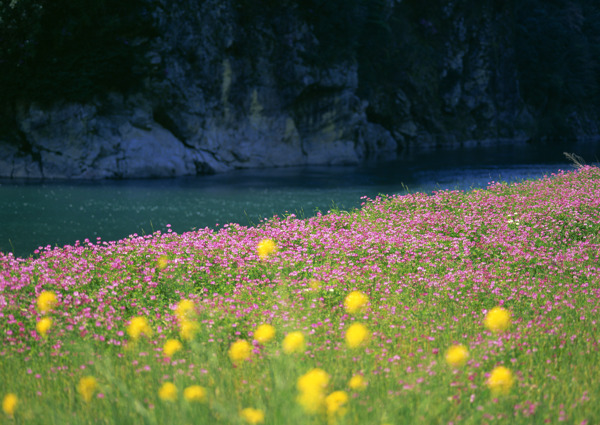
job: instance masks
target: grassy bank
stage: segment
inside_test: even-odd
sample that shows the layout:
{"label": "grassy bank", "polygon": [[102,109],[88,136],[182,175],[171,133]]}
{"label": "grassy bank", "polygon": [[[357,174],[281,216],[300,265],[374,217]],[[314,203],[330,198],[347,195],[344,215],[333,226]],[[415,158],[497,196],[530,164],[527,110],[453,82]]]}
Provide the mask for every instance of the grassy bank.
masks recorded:
{"label": "grassy bank", "polygon": [[600,302],[600,168],[589,167],[519,184],[491,183],[487,189],[469,192],[449,191],[364,200],[361,210],[320,215],[309,219],[275,218],[251,228],[230,224],[219,231],[208,229],[178,235],[173,232],[42,250],[31,260],[0,256],[0,319],[3,342],[0,352],[0,395],[3,399],[2,423],[119,424],[263,423],[268,424],[406,424],[558,423],[591,424],[600,422],[600,409],[592,397],[600,393],[598,313]]}

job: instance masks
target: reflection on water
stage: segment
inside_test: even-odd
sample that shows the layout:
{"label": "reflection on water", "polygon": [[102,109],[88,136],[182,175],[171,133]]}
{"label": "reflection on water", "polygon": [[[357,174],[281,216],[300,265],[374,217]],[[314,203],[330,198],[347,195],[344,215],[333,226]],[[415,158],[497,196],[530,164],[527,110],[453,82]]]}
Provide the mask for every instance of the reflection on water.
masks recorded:
{"label": "reflection on water", "polygon": [[158,230],[164,231],[169,223],[175,232],[182,233],[196,228],[215,227],[234,222],[244,225],[257,224],[262,218],[289,213],[307,217],[318,211],[325,212],[332,208],[351,209],[359,206],[362,196],[373,197],[377,195],[450,189],[467,189],[485,187],[489,181],[518,181],[573,168],[565,159],[560,149],[553,153],[545,150],[543,156],[530,152],[527,147],[519,151],[506,146],[505,149],[421,153],[389,162],[348,167],[308,167],[259,170],[242,170],[220,175],[151,180],[62,182],[0,181],[0,251],[13,252],[19,256],[28,256],[39,246],[62,246],[86,239],[118,240],[132,234],[148,234]]}

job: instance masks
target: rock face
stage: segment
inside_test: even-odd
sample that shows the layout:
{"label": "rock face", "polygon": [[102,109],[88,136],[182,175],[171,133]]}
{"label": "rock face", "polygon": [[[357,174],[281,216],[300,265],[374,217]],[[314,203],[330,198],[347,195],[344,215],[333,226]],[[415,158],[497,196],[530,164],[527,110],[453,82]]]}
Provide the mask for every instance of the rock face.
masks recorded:
{"label": "rock face", "polygon": [[[535,131],[536,113],[520,96],[510,26],[505,15],[484,8],[466,21],[466,1],[444,2],[434,23],[424,19],[412,24],[410,32],[402,27],[403,2],[383,1],[377,18],[396,23],[395,55],[381,74],[370,72],[369,49],[378,54],[376,40],[329,60],[314,60],[312,51],[325,51],[318,32],[295,7],[273,6],[269,16],[243,24],[245,11],[238,8],[240,1],[157,0],[155,11],[157,36],[148,41],[146,60],[152,71],[144,77],[143,89],[132,93],[107,93],[85,102],[58,101],[49,107],[17,100],[13,111],[18,141],[0,135],[0,177],[25,178],[82,178],[86,179],[163,177],[221,172],[236,168],[291,166],[310,164],[355,164],[367,158],[392,156],[405,147],[426,147],[500,138],[529,138]],[[595,119],[575,114],[573,119],[584,134],[598,130],[589,126]],[[406,50],[405,40],[423,40],[431,49]],[[428,50],[432,60],[422,59]]]}

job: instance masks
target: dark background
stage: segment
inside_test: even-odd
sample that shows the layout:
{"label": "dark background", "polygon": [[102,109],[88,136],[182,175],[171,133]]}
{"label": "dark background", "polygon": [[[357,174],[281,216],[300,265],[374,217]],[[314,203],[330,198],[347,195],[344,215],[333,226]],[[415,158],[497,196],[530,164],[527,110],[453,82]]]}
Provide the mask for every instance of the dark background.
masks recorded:
{"label": "dark background", "polygon": [[[305,22],[316,42],[303,52],[302,61],[327,66],[332,63],[350,62],[358,64],[359,96],[368,101],[368,119],[394,132],[407,108],[398,105],[397,89],[401,89],[411,101],[409,112],[414,122],[434,133],[456,128],[470,138],[489,137],[490,127],[496,125],[495,135],[510,137],[513,133],[498,123],[498,112],[525,107],[530,117],[523,130],[532,141],[575,138],[584,126],[588,136],[595,132],[594,126],[581,124],[582,120],[595,121],[600,97],[600,3],[596,0],[487,0],[469,1],[427,0],[231,0],[222,3],[236,16],[236,38],[228,48],[227,55],[252,57],[254,47],[264,42],[264,34],[281,34],[281,39],[270,40],[269,60],[286,64],[286,21],[292,16]],[[168,13],[169,3],[142,0],[0,0],[0,130],[10,142],[21,143],[14,119],[16,105],[31,102],[49,104],[61,100],[85,101],[110,91],[127,92],[144,90],[144,83],[162,72],[145,55],[160,32],[161,15]],[[487,94],[493,100],[476,107],[456,105],[450,110],[443,103],[443,95],[465,76],[440,61],[455,43],[465,51],[476,51],[479,44],[485,47],[487,67],[495,70]],[[477,72],[477,56],[463,57],[465,72]],[[290,83],[281,75],[281,90]]]}

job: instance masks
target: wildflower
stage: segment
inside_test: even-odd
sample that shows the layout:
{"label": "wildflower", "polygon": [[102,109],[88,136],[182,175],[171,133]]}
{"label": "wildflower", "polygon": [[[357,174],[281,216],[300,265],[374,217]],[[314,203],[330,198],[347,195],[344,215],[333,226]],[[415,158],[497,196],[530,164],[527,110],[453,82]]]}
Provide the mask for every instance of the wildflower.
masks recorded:
{"label": "wildflower", "polygon": [[315,368],[298,378],[297,387],[300,393],[296,401],[303,407],[306,412],[311,413],[316,413],[324,409],[325,405],[325,390],[329,382],[330,376],[323,369]]}
{"label": "wildflower", "polygon": [[44,291],[37,297],[37,306],[38,310],[42,313],[46,313],[54,308],[57,302],[57,298],[55,293],[51,291]]}
{"label": "wildflower", "polygon": [[286,354],[290,354],[294,352],[300,352],[304,350],[305,346],[305,339],[303,334],[299,331],[295,331],[287,334],[283,341],[283,350]]}
{"label": "wildflower", "polygon": [[254,339],[262,344],[266,343],[273,339],[275,335],[275,329],[272,325],[268,324],[261,324],[256,330],[254,334]]}
{"label": "wildflower", "polygon": [[164,401],[175,401],[177,398],[177,389],[175,385],[173,383],[169,382],[165,382],[160,388],[158,394],[160,399]]}
{"label": "wildflower", "polygon": [[180,322],[183,322],[192,318],[193,318],[195,311],[195,307],[194,302],[188,299],[183,299],[185,300],[180,301],[176,307],[175,312],[176,316]]}
{"label": "wildflower", "polygon": [[322,369],[318,368],[314,368],[300,377],[298,378],[297,385],[298,390],[302,392],[307,392],[315,390],[322,391],[325,389],[329,382],[330,377],[329,374]]}
{"label": "wildflower", "polygon": [[52,321],[49,317],[44,317],[37,322],[36,327],[37,332],[43,337],[45,338],[49,329],[50,329],[52,325]]}
{"label": "wildflower", "polygon": [[264,422],[264,412],[260,409],[249,408],[245,408],[240,412],[240,416],[249,424],[259,424]]}
{"label": "wildflower", "polygon": [[206,402],[206,389],[199,385],[191,385],[193,386],[186,387],[183,394],[186,401],[191,402],[198,402],[202,403]]}
{"label": "wildflower", "polygon": [[363,310],[368,302],[368,297],[363,293],[359,291],[354,291],[347,295],[344,301],[344,306],[347,312],[351,314],[357,313]]}
{"label": "wildflower", "polygon": [[484,322],[485,326],[492,331],[495,332],[505,331],[510,326],[511,320],[511,315],[509,311],[501,307],[494,307],[487,313]]}
{"label": "wildflower", "polygon": [[352,348],[356,348],[362,345],[367,343],[370,336],[370,334],[366,326],[360,323],[354,323],[347,329],[345,339],[348,347]]}
{"label": "wildflower", "polygon": [[12,417],[13,416],[15,411],[18,404],[18,397],[13,393],[9,393],[3,398],[2,407],[2,408],[5,414]]}
{"label": "wildflower", "polygon": [[165,342],[165,343],[163,347],[163,353],[166,357],[170,357],[174,354],[179,351],[183,348],[183,346],[181,342],[175,339],[170,339]]}
{"label": "wildflower", "polygon": [[199,324],[196,322],[186,320],[186,321],[181,322],[180,329],[180,335],[183,340],[189,341],[193,340],[195,336],[199,330]]}
{"label": "wildflower", "polygon": [[163,255],[164,256],[161,256],[157,259],[156,266],[159,270],[162,270],[166,268],[168,263],[168,261],[167,257]]}
{"label": "wildflower", "polygon": [[153,331],[149,325],[147,319],[144,317],[138,316],[131,319],[130,323],[127,329],[127,332],[132,339],[136,340],[143,334],[148,337],[152,335]]}
{"label": "wildflower", "polygon": [[468,359],[469,355],[467,348],[463,345],[452,345],[447,351],[445,357],[446,361],[450,366],[455,367],[459,367],[464,365]]}
{"label": "wildflower", "polygon": [[277,251],[277,247],[273,240],[269,239],[264,239],[258,244],[257,249],[257,253],[261,260],[265,260],[270,254]]}
{"label": "wildflower", "polygon": [[357,391],[361,391],[365,389],[367,385],[367,384],[363,376],[358,374],[353,376],[352,377],[348,382],[348,386],[352,389]]}
{"label": "wildflower", "polygon": [[494,368],[486,382],[486,384],[491,391],[495,394],[508,394],[513,384],[514,379],[510,370],[503,366],[499,366]]}
{"label": "wildflower", "polygon": [[313,290],[317,290],[321,288],[322,284],[319,280],[315,279],[313,279],[309,281],[309,287]]}
{"label": "wildflower", "polygon": [[246,360],[249,358],[252,352],[252,345],[248,341],[240,339],[236,341],[231,345],[229,349],[228,354],[232,362],[236,362]]}
{"label": "wildflower", "polygon": [[335,423],[337,419],[345,415],[346,411],[346,405],[348,401],[348,394],[344,391],[335,391],[327,396],[325,400],[326,410],[327,411],[328,423],[331,424]]}
{"label": "wildflower", "polygon": [[297,400],[298,404],[308,413],[313,414],[317,413],[323,410],[325,401],[325,394],[321,391],[314,390],[306,392],[302,392],[298,395]]}
{"label": "wildflower", "polygon": [[97,382],[95,378],[91,376],[87,376],[82,378],[81,378],[78,384],[77,388],[77,392],[82,396],[85,401],[89,403],[91,400],[98,387]]}

